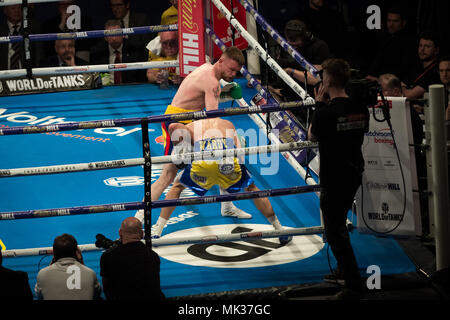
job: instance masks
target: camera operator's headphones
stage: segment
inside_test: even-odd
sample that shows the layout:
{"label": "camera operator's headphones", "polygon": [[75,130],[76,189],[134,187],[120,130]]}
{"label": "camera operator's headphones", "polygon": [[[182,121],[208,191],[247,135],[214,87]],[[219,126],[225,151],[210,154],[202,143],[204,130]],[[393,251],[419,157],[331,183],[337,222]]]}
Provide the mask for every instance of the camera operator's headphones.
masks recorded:
{"label": "camera operator's headphones", "polygon": [[292,35],[292,33],[299,33],[297,34],[304,38],[305,43],[312,41],[314,37],[312,33],[307,29],[306,24],[302,21],[297,19],[293,19],[293,20],[288,21],[285,27],[285,36],[287,37],[289,33]]}

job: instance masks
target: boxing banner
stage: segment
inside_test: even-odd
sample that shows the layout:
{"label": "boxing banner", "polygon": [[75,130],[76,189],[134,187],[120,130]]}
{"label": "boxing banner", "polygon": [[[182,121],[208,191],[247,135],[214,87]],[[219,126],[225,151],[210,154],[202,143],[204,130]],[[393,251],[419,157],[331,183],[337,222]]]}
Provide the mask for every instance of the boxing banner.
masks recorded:
{"label": "boxing banner", "polygon": [[92,89],[101,87],[101,81],[98,73],[84,73],[82,74],[75,74],[61,75],[63,74],[51,75],[35,76],[31,79],[24,77],[5,79],[0,79],[0,96],[6,96],[27,94],[42,93],[66,91]]}
{"label": "boxing banner", "polygon": [[[365,135],[364,142],[362,148],[365,164],[362,185],[356,196],[357,227],[360,232],[391,236],[414,236],[417,230],[421,230],[420,223],[420,206],[417,195],[413,196],[412,190],[417,188],[417,178],[414,152],[414,148],[409,146],[413,141],[409,103],[406,103],[406,98],[391,97],[388,101],[391,115],[392,133],[386,121],[380,122],[375,119],[371,108],[371,114],[369,130]],[[375,108],[375,117],[380,120],[384,119],[382,110],[378,104]],[[396,143],[400,160],[394,147],[394,137]]]}
{"label": "boxing banner", "polygon": [[[248,43],[238,32],[231,29],[233,28],[229,22],[221,12],[213,4],[212,9],[212,19],[214,32],[227,47],[232,46],[234,36],[234,46],[235,46],[242,50],[247,49]],[[246,11],[242,4],[237,0],[233,2],[233,10],[231,11],[231,5],[229,0],[220,0],[224,5],[234,16],[243,27],[247,30],[246,23]],[[221,58],[222,50],[216,46],[214,46],[213,54],[213,58],[216,59]]]}
{"label": "boxing banner", "polygon": [[179,0],[178,13],[179,60],[180,66],[180,76],[184,77],[201,65],[205,62],[204,24],[204,15],[203,0]]}

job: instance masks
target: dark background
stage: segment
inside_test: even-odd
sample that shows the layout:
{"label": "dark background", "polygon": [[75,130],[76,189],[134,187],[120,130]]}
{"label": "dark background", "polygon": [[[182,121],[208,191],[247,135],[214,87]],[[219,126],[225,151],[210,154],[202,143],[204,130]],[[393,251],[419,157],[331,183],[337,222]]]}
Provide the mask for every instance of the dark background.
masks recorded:
{"label": "dark background", "polygon": [[[387,8],[394,6],[401,6],[407,14],[408,18],[407,29],[410,34],[417,35],[422,31],[433,31],[438,33],[442,39],[441,54],[450,54],[450,0],[325,0],[325,5],[342,14],[346,23],[350,42],[348,50],[353,53],[346,58],[353,66],[364,70],[371,52],[376,49],[372,40],[380,30],[367,30],[366,21],[369,16],[366,12],[367,7],[374,4],[380,6],[383,23]],[[303,7],[308,5],[308,0],[258,0],[257,9],[275,29],[281,33],[286,22],[290,19],[297,17]],[[111,15],[109,0],[78,0],[77,4],[81,9],[82,15],[87,15],[92,19],[93,29],[103,29],[103,24]],[[149,25],[159,25],[162,12],[170,6],[169,0],[131,0],[131,10],[147,14],[150,18]],[[42,22],[57,15],[57,2],[51,3],[35,4],[34,16]],[[0,19],[4,20],[3,10],[0,10]],[[229,0],[235,2],[239,0]]]}

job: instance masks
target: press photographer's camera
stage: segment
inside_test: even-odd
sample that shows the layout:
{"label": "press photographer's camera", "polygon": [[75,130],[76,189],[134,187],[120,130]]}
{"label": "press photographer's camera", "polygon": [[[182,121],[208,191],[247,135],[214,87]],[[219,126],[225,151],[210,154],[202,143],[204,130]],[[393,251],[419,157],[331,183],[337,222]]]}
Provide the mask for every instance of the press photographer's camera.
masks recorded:
{"label": "press photographer's camera", "polygon": [[122,243],[120,240],[114,240],[114,241],[105,237],[105,236],[101,234],[97,234],[96,237],[96,239],[95,246],[99,248],[105,249],[110,249],[115,248],[123,244]]}
{"label": "press photographer's camera", "polygon": [[378,95],[381,91],[381,87],[377,81],[369,80],[360,75],[358,70],[352,70],[351,78],[345,89],[347,93],[350,97],[358,103],[368,106],[373,106],[377,104],[378,100]]}

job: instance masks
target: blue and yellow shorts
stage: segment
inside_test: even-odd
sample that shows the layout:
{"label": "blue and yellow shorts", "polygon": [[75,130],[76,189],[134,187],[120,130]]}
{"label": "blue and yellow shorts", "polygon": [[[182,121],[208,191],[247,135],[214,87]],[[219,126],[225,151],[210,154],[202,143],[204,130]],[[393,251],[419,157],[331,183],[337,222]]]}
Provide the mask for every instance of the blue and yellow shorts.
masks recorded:
{"label": "blue and yellow shorts", "polygon": [[[180,181],[184,186],[188,187],[198,195],[202,196],[215,185],[219,185],[229,193],[233,193],[238,192],[252,184],[253,180],[250,174],[244,165],[239,163],[237,158],[223,160],[196,160],[185,168],[180,174]],[[198,141],[194,144],[194,151],[201,151],[229,149],[234,147],[233,139],[228,138],[211,138]]]}

